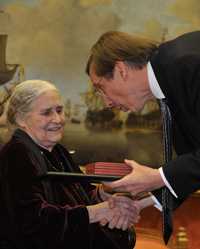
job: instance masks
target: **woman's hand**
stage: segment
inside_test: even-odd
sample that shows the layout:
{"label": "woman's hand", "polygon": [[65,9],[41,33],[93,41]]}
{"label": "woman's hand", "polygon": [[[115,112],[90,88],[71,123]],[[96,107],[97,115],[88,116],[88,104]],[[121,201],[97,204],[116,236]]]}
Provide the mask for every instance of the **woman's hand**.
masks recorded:
{"label": "woman's hand", "polygon": [[91,223],[95,223],[100,221],[104,219],[107,220],[109,220],[109,216],[110,218],[112,217],[114,212],[109,208],[109,205],[107,201],[106,201],[93,205],[87,206],[87,208],[89,216],[89,222]]}

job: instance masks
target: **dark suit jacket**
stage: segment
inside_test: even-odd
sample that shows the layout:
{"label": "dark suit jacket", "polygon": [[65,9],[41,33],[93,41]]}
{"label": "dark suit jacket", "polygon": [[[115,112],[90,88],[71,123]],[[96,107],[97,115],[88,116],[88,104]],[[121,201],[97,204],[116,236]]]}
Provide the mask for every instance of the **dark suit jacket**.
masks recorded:
{"label": "dark suit jacket", "polygon": [[173,138],[175,150],[178,156],[175,160],[173,160],[163,167],[164,174],[180,199],[175,201],[180,204],[189,194],[199,189],[200,189],[200,31],[195,32],[187,33],[173,40],[164,43],[160,45],[156,53],[152,57],[150,61],[159,84],[168,102],[173,118]]}

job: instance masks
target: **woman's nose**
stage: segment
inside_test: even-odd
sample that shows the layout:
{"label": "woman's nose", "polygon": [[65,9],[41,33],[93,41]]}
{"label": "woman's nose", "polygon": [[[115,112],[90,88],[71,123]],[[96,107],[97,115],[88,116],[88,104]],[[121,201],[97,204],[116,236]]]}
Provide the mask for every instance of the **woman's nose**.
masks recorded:
{"label": "woman's nose", "polygon": [[62,119],[60,114],[55,111],[53,114],[52,119],[52,120],[56,122],[60,122],[61,120]]}

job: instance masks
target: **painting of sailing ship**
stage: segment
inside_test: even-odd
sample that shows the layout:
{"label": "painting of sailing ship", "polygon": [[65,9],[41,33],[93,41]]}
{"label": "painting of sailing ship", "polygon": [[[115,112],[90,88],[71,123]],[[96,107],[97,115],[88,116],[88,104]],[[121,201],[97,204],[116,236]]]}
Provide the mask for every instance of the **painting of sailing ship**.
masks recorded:
{"label": "painting of sailing ship", "polygon": [[8,101],[9,98],[15,86],[24,80],[24,69],[22,65],[20,64],[7,64],[6,61],[6,50],[7,40],[8,36],[5,34],[0,34],[0,130],[1,128],[0,137],[0,144],[2,144],[9,139],[9,132],[7,128],[6,119],[6,109]]}
{"label": "painting of sailing ship", "polygon": [[87,107],[86,115],[85,120],[85,125],[87,129],[95,130],[98,131],[103,130],[120,129],[122,126],[123,122],[121,118],[120,117],[120,111],[115,109],[110,109],[106,108],[102,101],[101,97],[96,94],[94,89],[90,83],[88,91],[86,93],[82,94],[82,96]]}

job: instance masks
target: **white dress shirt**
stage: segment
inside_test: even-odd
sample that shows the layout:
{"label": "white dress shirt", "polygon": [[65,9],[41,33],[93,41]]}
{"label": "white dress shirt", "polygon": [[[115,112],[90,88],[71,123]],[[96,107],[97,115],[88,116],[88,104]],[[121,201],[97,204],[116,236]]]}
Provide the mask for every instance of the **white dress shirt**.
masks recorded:
{"label": "white dress shirt", "polygon": [[[166,98],[165,97],[160,87],[153,71],[153,69],[149,61],[147,64],[147,72],[148,78],[150,89],[155,98],[160,99]],[[164,174],[162,167],[160,167],[159,170],[161,176],[166,186],[175,197],[177,198],[177,195],[167,180]],[[154,197],[156,196],[152,196],[153,199],[156,204],[155,205],[158,209],[162,210],[162,208],[160,204],[156,198]]]}

